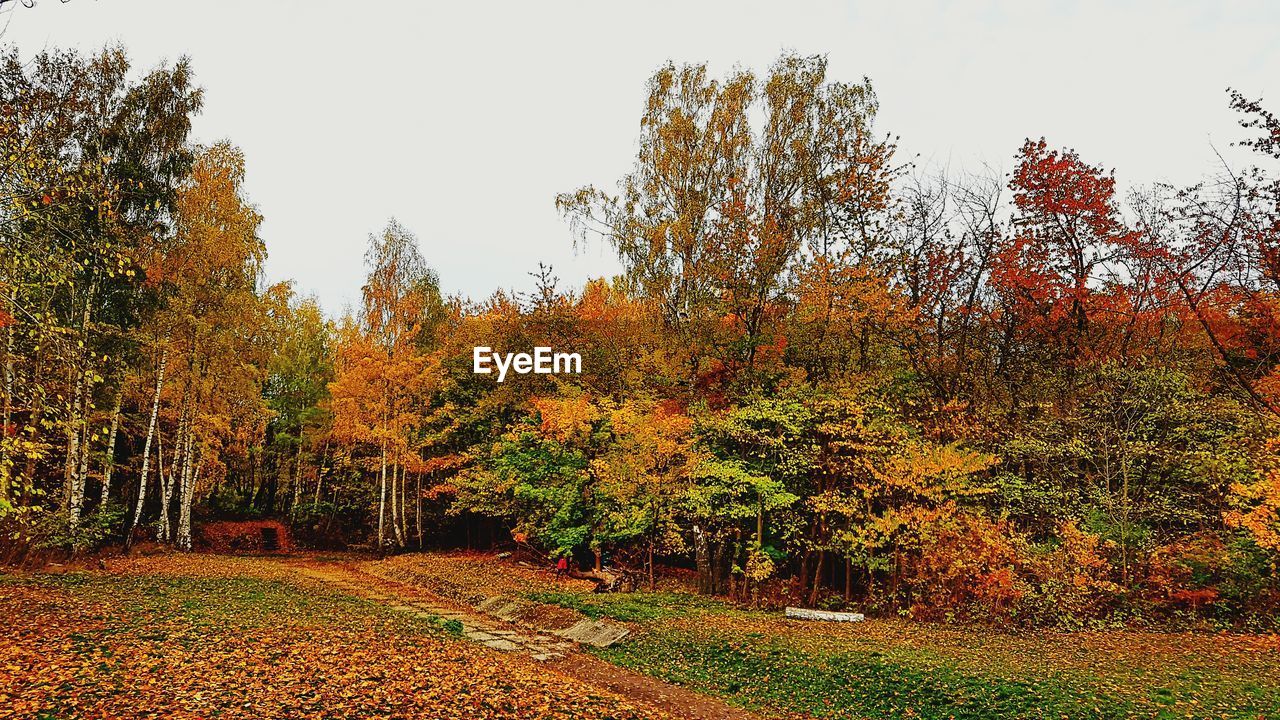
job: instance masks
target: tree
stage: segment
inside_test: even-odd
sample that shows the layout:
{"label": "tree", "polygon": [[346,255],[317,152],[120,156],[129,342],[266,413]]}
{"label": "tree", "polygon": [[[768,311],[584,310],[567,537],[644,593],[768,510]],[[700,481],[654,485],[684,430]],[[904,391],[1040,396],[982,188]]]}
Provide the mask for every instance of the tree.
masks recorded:
{"label": "tree", "polygon": [[684,382],[691,388],[704,373],[753,368],[759,347],[767,345],[786,295],[786,272],[807,242],[827,248],[839,240],[865,247],[870,241],[872,220],[887,186],[883,171],[892,148],[868,140],[876,103],[869,84],[827,83],[825,58],[783,55],[763,82],[744,70],[733,71],[724,81],[709,79],[705,65],[665,66],[651,78],[635,170],[621,180],[617,197],[592,187],[558,196],[557,204],[585,239],[589,232],[604,236],[617,252],[632,286],[655,303],[679,340]]}
{"label": "tree", "polygon": [[0,283],[6,291],[4,386],[5,426],[23,426],[23,434],[7,433],[2,452],[6,487],[16,470],[20,485],[35,492],[52,444],[52,430],[61,433],[61,503],[66,524],[73,533],[82,518],[90,472],[90,444],[108,434],[94,428],[98,401],[119,398],[126,367],[132,361],[130,333],[153,300],[143,281],[146,258],[166,233],[174,186],[189,165],[191,155],[185,144],[192,114],[200,108],[200,92],[192,87],[187,61],[155,70],[136,83],[128,79],[129,64],[122,48],[109,48],[87,60],[76,53],[44,52],[24,64],[13,49],[0,62],[0,90],[4,97],[4,168],[0,173],[1,193],[14,210],[0,220],[5,236]]}
{"label": "tree", "polygon": [[377,446],[379,502],[378,507],[377,541],[380,549],[386,546],[387,509],[395,544],[403,548],[407,536],[403,498],[405,465],[413,458],[412,433],[420,420],[412,398],[423,380],[426,363],[419,346],[424,317],[440,310],[437,280],[420,255],[414,236],[392,219],[380,235],[370,237],[370,246],[366,258],[371,270],[363,291],[359,324],[348,322],[341,332],[335,382],[330,386],[335,417],[335,432],[340,438]]}
{"label": "tree", "polygon": [[[261,397],[263,353],[267,347],[264,308],[257,294],[257,280],[265,250],[256,232],[262,217],[243,199],[244,160],[240,151],[222,143],[200,151],[175,205],[175,244],[152,273],[172,287],[159,323],[166,328],[162,364],[172,362],[170,404],[175,429],[170,476],[162,485],[160,513],[160,540],[170,540],[170,494],[176,490],[180,512],[174,541],[182,550],[191,548],[191,509],[196,485],[205,466],[217,462],[219,445],[236,441],[233,426],[245,432],[265,421]],[[157,461],[157,473],[163,476],[163,463]],[[158,375],[157,389],[164,384]]]}
{"label": "tree", "polygon": [[995,256],[991,280],[1000,293],[1016,342],[1057,348],[1058,357],[1068,364],[1079,361],[1093,346],[1087,335],[1098,302],[1096,284],[1104,280],[1122,247],[1134,242],[1138,235],[1123,225],[1114,199],[1115,177],[1083,163],[1073,151],[1050,150],[1044,139],[1024,143],[1010,184],[1017,213],[1013,221],[1015,235]]}

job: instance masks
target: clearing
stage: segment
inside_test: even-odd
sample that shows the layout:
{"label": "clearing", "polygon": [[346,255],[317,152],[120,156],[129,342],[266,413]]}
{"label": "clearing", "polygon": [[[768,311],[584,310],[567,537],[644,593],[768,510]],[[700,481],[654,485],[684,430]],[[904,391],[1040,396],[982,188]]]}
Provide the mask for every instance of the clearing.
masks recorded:
{"label": "clearing", "polygon": [[[60,719],[100,717],[523,718],[687,718],[746,720],[754,717],[895,718],[1251,718],[1280,717],[1280,641],[1276,637],[1128,631],[1006,634],[980,629],[880,620],[853,625],[795,622],[686,593],[675,583],[651,593],[595,595],[589,582],[554,577],[551,572],[478,553],[437,553],[376,560],[355,556],[236,557],[213,555],[169,555],[109,560],[105,568],[59,574],[0,574],[0,611],[13,628],[0,637],[0,717]],[[607,620],[631,632],[623,641],[605,648],[576,645],[554,632],[590,618]],[[476,606],[507,608],[496,617]]]}

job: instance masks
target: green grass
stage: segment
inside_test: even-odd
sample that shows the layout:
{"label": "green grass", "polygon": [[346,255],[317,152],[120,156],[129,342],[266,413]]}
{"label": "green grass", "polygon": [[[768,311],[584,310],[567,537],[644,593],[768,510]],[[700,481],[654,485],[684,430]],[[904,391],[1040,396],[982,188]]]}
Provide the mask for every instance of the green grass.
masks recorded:
{"label": "green grass", "polygon": [[[927,646],[866,649],[841,642],[817,643],[797,637],[701,627],[695,622],[649,624],[636,636],[610,648],[592,651],[605,660],[764,713],[780,711],[841,720],[860,718],[917,718],[947,720],[970,720],[1002,718],[1069,718],[1096,719],[1127,718],[1274,718],[1280,710],[1280,691],[1209,670],[1186,670],[1148,681],[1128,675],[1101,677],[1084,668],[1061,671],[1034,670],[1030,657],[1026,667],[960,667],[953,659]],[[732,627],[732,623],[719,622],[717,628]]]}
{"label": "green grass", "polygon": [[[528,599],[574,610],[592,618],[606,618],[640,625],[638,632],[617,646],[593,652],[611,662],[757,711],[798,713],[819,718],[931,718],[959,720],[997,718],[1280,718],[1280,688],[1248,681],[1228,668],[1160,666],[1153,675],[1145,662],[1129,667],[1103,669],[1086,662],[1051,671],[1029,657],[1026,662],[958,662],[955,638],[936,647],[926,638],[921,642],[881,642],[861,635],[817,641],[798,625],[794,631],[750,632],[771,626],[754,622],[770,615],[741,610],[715,599],[681,593],[588,594],[548,590],[525,593]],[[983,652],[976,646],[962,655]],[[1044,653],[1057,649],[1046,643]]]}
{"label": "green grass", "polygon": [[659,592],[651,593],[647,592],[604,594],[590,594],[549,591],[536,591],[523,594],[527,599],[574,610],[594,619],[606,618],[624,622],[651,622],[685,617],[701,613],[720,612],[726,609],[723,604],[713,600],[682,593]]}
{"label": "green grass", "polygon": [[598,651],[601,658],[756,710],[783,709],[825,718],[954,718],[958,720],[984,718],[1130,718],[1136,710],[1127,700],[1097,694],[1092,688],[1054,678],[1031,681],[966,674],[943,663],[908,663],[874,652],[836,652],[821,655],[799,650],[775,638],[737,636],[715,633],[696,638],[682,632],[653,630],[638,640]]}

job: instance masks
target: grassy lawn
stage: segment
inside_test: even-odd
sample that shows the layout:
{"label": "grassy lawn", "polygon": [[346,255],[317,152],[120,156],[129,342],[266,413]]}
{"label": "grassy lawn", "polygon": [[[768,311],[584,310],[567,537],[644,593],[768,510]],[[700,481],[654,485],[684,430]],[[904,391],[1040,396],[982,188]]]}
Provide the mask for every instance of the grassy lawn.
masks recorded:
{"label": "grassy lawn", "polygon": [[[0,639],[0,718],[175,717],[652,718],[625,700],[550,671],[523,656],[497,654],[455,637],[457,628],[356,598],[307,579],[277,560],[204,556],[166,556],[113,563],[110,572],[0,575],[0,611],[13,625]],[[497,592],[559,607],[555,612],[627,622],[634,631],[623,643],[594,653],[609,662],[749,708],[762,714],[830,718],[1280,718],[1280,642],[1274,637],[1126,631],[1005,634],[986,629],[879,620],[853,625],[793,622],[772,613],[747,611],[667,585],[653,593],[597,595],[584,582],[554,578],[546,571],[473,555],[436,555],[360,563],[369,570],[406,577],[465,596]]]}
{"label": "grassy lawn", "polygon": [[401,560],[475,587],[490,586],[596,618],[610,618],[631,624],[636,632],[624,642],[596,653],[611,662],[760,711],[801,713],[821,718],[1280,718],[1280,640],[1275,637],[1132,631],[1004,633],[987,629],[880,620],[851,625],[791,622],[774,613],[746,611],[669,586],[656,593],[593,595],[589,586],[521,568],[504,571],[502,563],[440,554],[424,560]]}
{"label": "grassy lawn", "polygon": [[1233,636],[1195,636],[1132,632],[1012,634],[874,620],[859,626],[835,626],[779,620],[776,615],[743,611],[701,598],[675,593],[608,596],[533,592],[532,597],[577,609],[592,617],[607,617],[641,626],[636,638],[597,653],[612,662],[755,709],[778,709],[831,718],[978,718],[1277,717],[1280,712],[1280,660],[1275,645]]}
{"label": "grassy lawn", "polygon": [[196,556],[131,561],[110,573],[0,575],[0,612],[11,624],[0,637],[0,717],[59,719],[111,717],[217,718],[334,718],[377,717],[416,718],[652,718],[621,700],[547,671],[526,658],[496,653],[454,637],[443,624],[290,579],[277,564],[265,560]]}

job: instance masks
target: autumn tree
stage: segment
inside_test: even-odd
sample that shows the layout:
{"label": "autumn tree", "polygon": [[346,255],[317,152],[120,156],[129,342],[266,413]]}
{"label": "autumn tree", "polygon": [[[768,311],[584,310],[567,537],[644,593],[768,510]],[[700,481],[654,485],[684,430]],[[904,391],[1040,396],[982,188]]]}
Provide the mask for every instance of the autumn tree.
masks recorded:
{"label": "autumn tree", "polygon": [[[163,280],[171,289],[163,312],[154,321],[165,330],[160,350],[162,367],[168,370],[169,395],[164,397],[165,380],[158,375],[148,435],[157,434],[156,472],[160,482],[159,539],[172,540],[182,549],[191,548],[191,509],[200,474],[210,472],[224,444],[237,442],[236,431],[250,432],[266,419],[260,394],[267,341],[265,309],[257,293],[257,281],[265,251],[257,232],[261,217],[242,195],[245,168],[243,155],[230,145],[220,144],[201,150],[186,181],[180,186],[175,207],[175,238],[173,247],[152,268],[152,277]],[[161,449],[164,433],[159,412],[163,403],[171,410],[172,436],[169,471],[166,475]],[[137,524],[143,507],[147,478],[143,473],[131,523]],[[177,529],[171,529],[171,502],[176,494],[178,505]],[[252,434],[238,441],[252,443]]]}
{"label": "autumn tree", "polygon": [[[24,64],[13,49],[4,56],[0,80],[5,117],[3,191],[9,212],[4,214],[3,284],[6,294],[4,394],[6,428],[25,430],[6,434],[3,462],[6,486],[14,473],[26,491],[36,490],[55,432],[60,435],[61,502],[65,523],[74,532],[83,516],[87,488],[100,449],[113,448],[115,433],[100,426],[99,406],[116,407],[133,361],[131,334],[154,298],[143,283],[146,257],[165,238],[175,187],[191,162],[185,140],[200,100],[185,59],[132,82],[123,49],[110,48],[88,59],[74,53],[45,52]],[[108,498],[110,472],[102,469],[100,499]]]}
{"label": "autumn tree", "polygon": [[763,81],[746,70],[734,70],[723,81],[710,78],[705,65],[665,66],[650,79],[635,170],[620,181],[618,196],[592,187],[559,196],[556,203],[583,235],[600,234],[617,251],[632,286],[658,305],[668,325],[680,339],[683,381],[692,386],[704,373],[754,366],[758,349],[769,343],[787,294],[787,272],[807,242],[829,247],[839,243],[866,245],[873,234],[874,205],[885,188],[879,169],[892,151],[869,138],[876,105],[870,85],[827,82],[825,58],[780,57]]}
{"label": "autumn tree", "polygon": [[418,249],[416,238],[393,219],[379,235],[372,236],[366,257],[371,270],[362,291],[362,305],[358,322],[347,322],[340,337],[336,378],[331,387],[336,434],[347,440],[377,447],[378,501],[377,539],[380,549],[387,543],[386,526],[389,519],[395,544],[402,548],[406,543],[406,474],[417,455],[414,437],[421,407],[412,400],[416,388],[420,385],[425,361],[418,347],[425,314],[439,310],[439,291],[435,275],[427,266]]}

